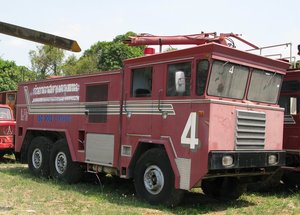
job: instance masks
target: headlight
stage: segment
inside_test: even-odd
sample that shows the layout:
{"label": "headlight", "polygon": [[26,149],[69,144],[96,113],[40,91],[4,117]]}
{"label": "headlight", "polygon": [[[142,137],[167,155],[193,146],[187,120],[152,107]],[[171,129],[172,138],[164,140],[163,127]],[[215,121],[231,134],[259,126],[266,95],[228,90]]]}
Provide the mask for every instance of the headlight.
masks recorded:
{"label": "headlight", "polygon": [[274,155],[269,155],[268,158],[268,164],[270,165],[274,165],[278,163],[278,156],[273,154]]}
{"label": "headlight", "polygon": [[230,155],[226,155],[222,157],[222,164],[225,168],[226,167],[233,165],[233,157]]}

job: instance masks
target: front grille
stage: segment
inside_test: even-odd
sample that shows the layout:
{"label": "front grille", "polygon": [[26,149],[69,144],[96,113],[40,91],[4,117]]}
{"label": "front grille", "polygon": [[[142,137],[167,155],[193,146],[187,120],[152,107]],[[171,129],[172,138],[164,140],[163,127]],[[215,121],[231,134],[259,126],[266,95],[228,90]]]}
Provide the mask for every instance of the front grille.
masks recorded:
{"label": "front grille", "polygon": [[236,146],[236,150],[260,150],[264,149],[265,139],[266,116],[267,115],[263,112],[257,112],[251,111],[237,110],[236,115],[237,113],[236,130],[236,138],[235,142]]}
{"label": "front grille", "polygon": [[11,135],[11,137],[14,133],[14,126],[1,126],[0,124],[0,135],[9,135],[7,136]]}

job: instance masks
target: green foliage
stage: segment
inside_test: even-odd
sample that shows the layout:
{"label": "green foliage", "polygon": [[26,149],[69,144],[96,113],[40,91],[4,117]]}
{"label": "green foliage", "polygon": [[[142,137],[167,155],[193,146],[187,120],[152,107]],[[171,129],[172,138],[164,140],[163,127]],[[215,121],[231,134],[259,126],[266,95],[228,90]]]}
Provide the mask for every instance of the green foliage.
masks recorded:
{"label": "green foliage", "polygon": [[17,66],[14,61],[11,61],[0,59],[0,91],[16,90],[17,88],[18,83],[22,81],[34,80],[35,78],[35,74],[27,68],[23,66]]}
{"label": "green foliage", "polygon": [[300,69],[300,60],[296,61],[296,68],[299,69]]}
{"label": "green foliage", "polygon": [[[126,33],[121,35],[117,35],[113,40],[113,42],[122,42],[126,40],[130,37],[133,36],[137,36],[137,34],[133,32],[130,31]],[[143,51],[143,47],[137,47],[140,49]]]}
{"label": "green foliage", "polygon": [[72,55],[70,56],[69,56],[65,62],[61,67],[64,75],[73,75],[85,73],[90,73],[98,70],[97,67],[97,63],[95,57],[93,56],[81,57],[78,61],[76,57],[77,56]]}
{"label": "green foliage", "polygon": [[85,73],[89,73],[97,71],[101,71],[114,70],[121,69],[123,60],[130,58],[138,57],[143,55],[144,46],[136,47],[129,46],[123,43],[128,37],[137,35],[133,32],[128,32],[125,34],[116,36],[113,40],[108,42],[102,41],[97,42],[84,52],[83,56],[81,56],[78,60],[75,55],[71,55],[63,62],[65,56],[63,51],[59,49],[46,45],[37,47],[37,50],[31,50],[29,53],[33,70],[36,72],[38,79],[43,79],[50,75],[73,75]]}
{"label": "green foliage", "polygon": [[29,54],[31,60],[32,68],[37,74],[38,79],[43,79],[47,77],[49,75],[61,75],[61,67],[64,57],[64,51],[60,49],[51,46],[45,45],[41,46],[37,46],[37,50],[30,50]]}
{"label": "green foliage", "polygon": [[85,52],[83,57],[89,57],[93,56],[96,58],[97,64],[97,69],[101,71],[120,69],[122,68],[122,61],[129,58],[137,57],[143,55],[143,53],[141,49],[136,47],[131,47],[121,42],[98,42],[95,44],[89,49]]}
{"label": "green foliage", "polygon": [[75,56],[71,56],[67,59],[62,67],[63,73],[66,75],[71,75],[84,73],[88,73],[98,71],[103,71],[121,69],[122,67],[122,61],[126,59],[131,58],[142,56],[144,47],[132,47],[125,44],[122,42],[130,36],[135,36],[136,34],[132,32],[128,32],[125,34],[116,36],[113,40],[108,42],[106,41],[100,41],[92,45],[89,49],[85,51],[82,57],[77,60]]}
{"label": "green foliage", "polygon": [[179,49],[177,48],[175,48],[171,46],[168,47],[168,48],[163,51],[166,52],[175,51]]}

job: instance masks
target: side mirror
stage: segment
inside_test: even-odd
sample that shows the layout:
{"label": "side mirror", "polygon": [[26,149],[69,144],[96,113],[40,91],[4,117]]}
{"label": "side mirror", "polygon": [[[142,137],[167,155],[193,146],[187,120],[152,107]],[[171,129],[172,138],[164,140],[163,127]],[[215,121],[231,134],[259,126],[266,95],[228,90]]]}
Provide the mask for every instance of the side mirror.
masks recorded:
{"label": "side mirror", "polygon": [[184,93],[186,89],[185,73],[182,71],[176,71],[175,76],[175,80],[176,92],[179,93]]}

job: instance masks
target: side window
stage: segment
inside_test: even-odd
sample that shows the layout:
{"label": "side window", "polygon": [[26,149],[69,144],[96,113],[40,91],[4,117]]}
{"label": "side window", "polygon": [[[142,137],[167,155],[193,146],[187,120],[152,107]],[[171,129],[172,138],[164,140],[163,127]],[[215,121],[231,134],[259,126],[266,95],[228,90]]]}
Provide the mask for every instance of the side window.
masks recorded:
{"label": "side window", "polygon": [[298,91],[299,89],[300,91],[300,82],[296,80],[292,80],[290,81],[283,81],[282,85],[281,92],[289,92],[289,93]]}
{"label": "side window", "polygon": [[296,97],[290,96],[281,96],[279,100],[279,105],[284,108],[285,108],[285,115],[295,115],[300,113],[300,96]]}
{"label": "side window", "polygon": [[86,108],[88,112],[88,122],[91,123],[105,123],[107,120],[107,110],[108,90],[108,83],[104,83],[106,84],[100,84],[87,86],[86,89],[86,102],[90,102],[89,103],[86,107]]}
{"label": "side window", "polygon": [[[187,63],[182,63],[172,64],[168,65],[167,78],[167,88],[166,93],[167,91],[167,96],[189,96],[190,94],[190,89],[191,71],[191,63],[189,62],[185,62]],[[181,71],[184,72],[185,78],[185,92],[181,93],[176,92],[175,74],[177,71]]]}
{"label": "side window", "polygon": [[133,69],[132,72],[132,77],[131,96],[134,97],[151,97],[152,87],[152,67],[147,67],[145,68]]}
{"label": "side window", "polygon": [[288,96],[281,96],[279,99],[278,103],[280,106],[281,107],[285,109],[285,115],[290,115],[290,97]]}
{"label": "side window", "polygon": [[207,79],[209,67],[209,63],[208,60],[202,60],[197,63],[196,80],[196,94],[199,95],[203,95],[204,93]]}

